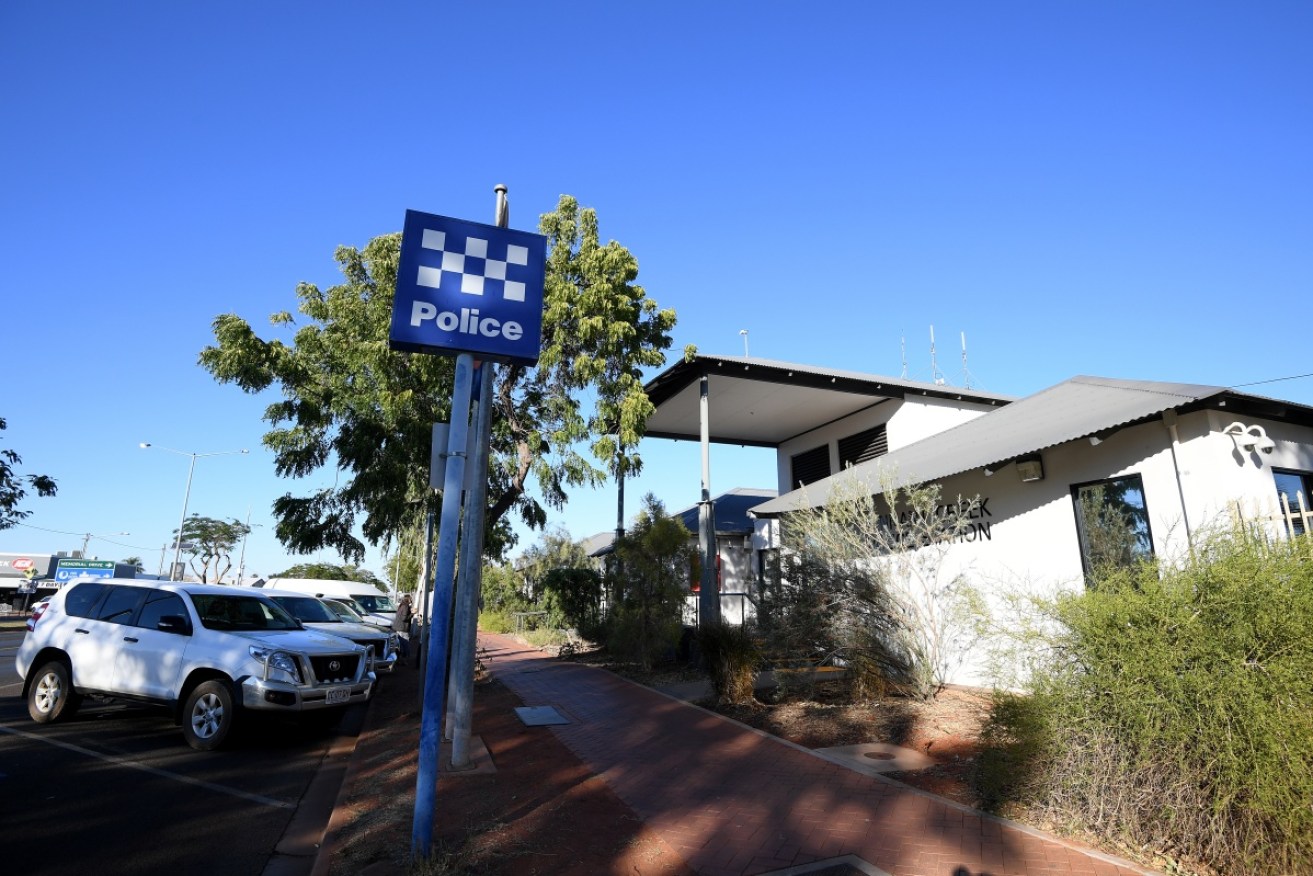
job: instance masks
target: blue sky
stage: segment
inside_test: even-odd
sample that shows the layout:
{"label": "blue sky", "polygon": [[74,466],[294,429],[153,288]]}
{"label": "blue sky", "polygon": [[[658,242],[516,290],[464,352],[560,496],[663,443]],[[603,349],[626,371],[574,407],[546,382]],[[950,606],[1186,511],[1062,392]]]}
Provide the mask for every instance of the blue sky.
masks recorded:
{"label": "blue sky", "polygon": [[[278,479],[262,443],[264,398],[217,384],[195,363],[218,313],[239,313],[268,336],[267,315],[294,307],[297,282],[336,283],[334,248],[400,229],[407,208],[490,223],[496,182],[510,186],[512,227],[530,230],[563,192],[598,210],[602,234],[631,248],[650,297],[679,313],[675,347],[742,355],[745,328],[751,355],[898,376],[904,337],[910,378],[930,379],[929,328],[935,326],[940,372],[962,384],[961,333],[966,333],[973,387],[1023,396],[1079,373],[1236,386],[1311,373],[1305,338],[1313,269],[1313,8],[1305,2],[615,3],[505,3],[51,4],[18,0],[0,6],[4,195],[0,200],[7,376],[0,391],[1,444],[23,455],[21,470],[55,476],[59,497],[27,500],[28,523],[0,533],[0,551],[77,550],[90,532],[90,551],[108,559],[144,554],[151,572],[179,517],[189,459],[137,446],[143,441],[188,452],[252,451],[197,461],[188,513],[253,521],[246,566],[267,575],[293,562],[272,537],[272,499],[334,483],[333,470],[297,483]],[[646,489],[677,510],[697,500],[700,473],[696,445],[646,441],[647,474],[627,489],[631,510]],[[774,485],[770,454],[715,448],[712,489]],[[554,519],[578,538],[615,527],[612,488],[579,494]],[[1313,377],[1249,386],[1248,390],[1313,405]]]}

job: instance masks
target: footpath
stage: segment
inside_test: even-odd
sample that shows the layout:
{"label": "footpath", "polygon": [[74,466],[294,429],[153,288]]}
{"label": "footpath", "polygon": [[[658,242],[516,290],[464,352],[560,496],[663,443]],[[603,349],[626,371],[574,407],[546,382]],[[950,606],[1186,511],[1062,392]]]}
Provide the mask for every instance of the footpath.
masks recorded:
{"label": "footpath", "polygon": [[[485,775],[440,781],[439,800],[463,815],[485,798],[523,793],[524,807],[546,819],[573,794],[588,793],[593,807],[561,824],[539,823],[531,835],[537,860],[555,864],[526,867],[523,859],[508,858],[501,870],[493,848],[476,869],[432,872],[525,873],[695,873],[704,876],[797,876],[806,872],[834,876],[1042,876],[1126,876],[1151,872],[1112,856],[843,765],[811,751],[599,669],[560,661],[507,636],[479,633],[481,659],[510,695],[476,695],[475,731],[487,744]],[[349,849],[360,844],[360,827],[346,831],[363,807],[382,810],[386,801],[370,797],[369,784],[412,761],[419,714],[387,714],[386,689],[364,730],[315,874],[400,873],[396,863],[352,864]],[[600,820],[609,813],[635,824],[626,842],[580,852],[573,867],[552,843],[586,846],[591,820],[599,837],[609,830]],[[529,707],[550,707],[565,723],[525,729],[512,710],[520,702]],[[410,834],[409,808],[382,816],[370,830],[390,829],[403,854]],[[481,835],[485,844],[526,842],[524,830],[508,829],[505,809]],[[434,832],[458,842],[477,819],[447,817]]]}

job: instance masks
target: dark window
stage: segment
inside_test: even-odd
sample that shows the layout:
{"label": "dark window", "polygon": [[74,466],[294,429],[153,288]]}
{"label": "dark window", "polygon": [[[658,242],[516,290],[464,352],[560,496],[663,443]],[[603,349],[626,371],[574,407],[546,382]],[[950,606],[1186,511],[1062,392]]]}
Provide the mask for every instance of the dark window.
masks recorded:
{"label": "dark window", "polygon": [[161,618],[167,616],[179,616],[190,626],[188,614],[183,600],[176,594],[165,591],[148,591],[148,596],[135,625],[146,629],[157,629]]}
{"label": "dark window", "polygon": [[1142,479],[1138,474],[1073,486],[1072,491],[1083,566],[1088,579],[1096,579],[1103,572],[1113,568],[1124,568],[1153,557],[1152,539]]}
{"label": "dark window", "polygon": [[840,469],[843,470],[886,454],[888,450],[886,423],[840,440],[838,444]]}
{"label": "dark window", "polygon": [[804,485],[815,483],[827,477],[831,474],[829,450],[828,444],[796,455],[791,458],[792,474],[792,488],[796,489]]}
{"label": "dark window", "polygon": [[97,612],[97,619],[106,622],[120,624],[128,624],[146,593],[142,588],[111,586],[109,593]]}
{"label": "dark window", "polygon": [[96,605],[109,589],[107,585],[91,582],[73,585],[65,597],[64,610],[67,615],[75,617],[92,617]]}

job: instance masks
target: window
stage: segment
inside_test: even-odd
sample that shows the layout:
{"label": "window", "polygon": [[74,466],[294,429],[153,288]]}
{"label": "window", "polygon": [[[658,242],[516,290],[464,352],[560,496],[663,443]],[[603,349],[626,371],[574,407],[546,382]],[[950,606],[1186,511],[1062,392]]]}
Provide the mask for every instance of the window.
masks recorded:
{"label": "window", "polygon": [[[1306,531],[1305,516],[1300,512],[1313,512],[1313,473],[1273,469],[1273,474],[1278,496],[1278,507],[1283,517],[1286,512],[1286,503],[1292,516],[1290,523],[1295,534],[1302,534]],[[1285,502],[1280,502],[1283,497]]]}
{"label": "window", "polygon": [[1152,539],[1142,479],[1138,474],[1073,486],[1072,491],[1083,566],[1087,578],[1097,578],[1100,572],[1113,568],[1124,568],[1153,557]]}
{"label": "window", "polygon": [[873,428],[840,440],[838,444],[840,469],[843,470],[886,454],[888,450],[887,428],[885,423]]}
{"label": "window", "polygon": [[135,625],[139,627],[150,629],[157,629],[160,619],[166,616],[173,616],[182,618],[186,628],[190,626],[188,615],[185,605],[180,597],[174,593],[163,591],[151,591]]}
{"label": "window", "polygon": [[128,624],[144,596],[145,591],[139,588],[112,586],[108,595],[97,612],[97,619],[105,622],[119,624]]}
{"label": "window", "polygon": [[94,617],[93,610],[108,589],[107,585],[96,583],[80,583],[72,587],[65,597],[64,610],[66,614],[72,617]]}
{"label": "window", "polygon": [[792,488],[796,489],[807,484],[811,484],[828,477],[831,473],[829,450],[828,444],[809,450],[791,457],[792,478]]}

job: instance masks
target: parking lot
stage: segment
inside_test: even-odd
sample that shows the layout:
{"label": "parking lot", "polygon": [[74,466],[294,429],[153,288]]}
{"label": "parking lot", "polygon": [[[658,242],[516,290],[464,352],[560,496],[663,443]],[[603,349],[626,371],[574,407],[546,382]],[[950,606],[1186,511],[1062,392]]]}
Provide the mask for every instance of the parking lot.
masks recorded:
{"label": "parking lot", "polygon": [[364,714],[354,708],[335,731],[316,731],[273,719],[251,720],[231,749],[215,753],[192,751],[166,711],[131,704],[88,701],[71,722],[39,725],[29,719],[13,659],[24,633],[19,629],[0,629],[0,836],[5,837],[5,870],[30,876],[65,874],[279,874],[285,876],[310,872],[316,843],[331,812],[336,786]]}

